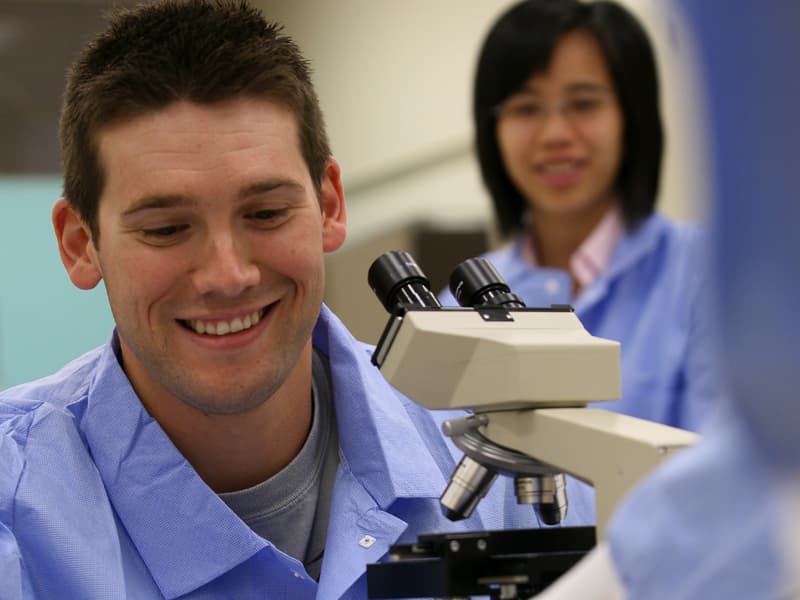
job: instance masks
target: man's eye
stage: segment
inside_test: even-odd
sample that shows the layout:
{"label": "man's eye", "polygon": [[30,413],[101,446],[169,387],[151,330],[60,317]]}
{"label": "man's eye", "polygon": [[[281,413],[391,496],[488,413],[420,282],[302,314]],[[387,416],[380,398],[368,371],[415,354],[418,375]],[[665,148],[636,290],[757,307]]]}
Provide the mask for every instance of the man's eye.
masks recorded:
{"label": "man's eye", "polygon": [[279,211],[273,210],[259,210],[252,213],[252,217],[259,220],[268,220],[276,218],[278,215]]}
{"label": "man's eye", "polygon": [[279,223],[286,217],[288,210],[284,209],[263,209],[253,211],[247,214],[247,217],[259,225],[271,225]]}
{"label": "man's eye", "polygon": [[158,239],[169,238],[187,229],[189,225],[170,225],[168,226],[141,230],[145,236]]}

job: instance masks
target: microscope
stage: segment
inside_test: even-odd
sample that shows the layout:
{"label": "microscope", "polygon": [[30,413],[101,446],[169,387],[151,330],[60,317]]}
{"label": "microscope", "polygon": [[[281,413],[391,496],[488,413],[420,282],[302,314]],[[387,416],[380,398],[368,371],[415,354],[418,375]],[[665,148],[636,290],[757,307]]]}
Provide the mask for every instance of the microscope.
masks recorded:
{"label": "microscope", "polygon": [[443,431],[464,454],[440,499],[444,514],[453,521],[469,517],[498,475],[513,476],[518,503],[531,504],[541,523],[559,525],[568,511],[565,473],[594,487],[597,527],[563,527],[419,536],[417,544],[393,546],[388,562],[367,566],[368,590],[371,598],[456,597],[483,595],[505,599],[528,597],[543,589],[582,558],[601,537],[616,504],[635,483],[673,453],[696,442],[697,434],[640,419],[586,406],[590,403],[620,398],[620,343],[589,335],[569,305],[531,308],[512,292],[490,262],[479,258],[468,259],[453,270],[449,286],[460,307],[442,308],[422,270],[408,253],[394,250],[378,257],[369,269],[368,282],[390,316],[371,360],[392,385],[428,409],[468,409],[466,416],[443,423]]}

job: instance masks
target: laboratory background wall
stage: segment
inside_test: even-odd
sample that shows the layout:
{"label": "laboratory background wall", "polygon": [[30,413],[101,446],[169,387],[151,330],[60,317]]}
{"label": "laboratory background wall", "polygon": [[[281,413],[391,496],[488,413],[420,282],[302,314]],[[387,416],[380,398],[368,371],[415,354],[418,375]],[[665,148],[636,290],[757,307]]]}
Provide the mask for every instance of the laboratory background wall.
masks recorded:
{"label": "laboratory background wall", "polygon": [[[251,2],[284,25],[310,58],[334,153],[342,167],[348,211],[349,237],[342,249],[328,257],[327,302],[359,338],[375,342],[386,316],[366,284],[366,270],[373,259],[386,250],[402,248],[414,252],[438,289],[457,260],[498,243],[492,225],[490,204],[482,187],[472,153],[470,109],[472,75],[479,45],[495,17],[513,3],[507,0],[406,0],[403,4],[381,0],[263,0]],[[56,124],[65,67],[84,40],[102,25],[101,13],[109,6],[132,5],[134,1],[88,0],[0,0],[0,388],[49,373],[75,356],[106,340],[113,325],[102,288],[82,293],[71,286],[59,262],[48,212],[60,189]],[[702,218],[705,197],[703,116],[699,114],[690,44],[673,9],[660,0],[623,0],[644,22],[655,43],[660,67],[663,106],[667,129],[667,149],[659,206],[669,216],[684,220]]]}

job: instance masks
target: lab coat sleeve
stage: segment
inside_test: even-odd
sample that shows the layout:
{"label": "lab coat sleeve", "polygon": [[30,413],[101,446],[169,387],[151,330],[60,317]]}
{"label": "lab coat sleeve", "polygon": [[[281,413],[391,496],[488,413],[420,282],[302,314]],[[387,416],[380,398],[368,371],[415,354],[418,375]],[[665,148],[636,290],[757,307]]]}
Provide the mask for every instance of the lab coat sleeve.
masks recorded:
{"label": "lab coat sleeve", "polygon": [[775,535],[781,528],[774,487],[775,474],[760,458],[725,410],[714,419],[701,441],[667,461],[633,489],[616,510],[606,530],[606,539],[616,569],[627,593],[633,598],[669,598],[673,600],[691,600],[698,598],[750,599],[755,598],[783,598],[778,591],[782,577]]}
{"label": "lab coat sleeve", "polygon": [[18,545],[14,536],[7,526],[5,522],[0,522],[0,596],[5,600],[18,600],[34,598],[31,586]]}
{"label": "lab coat sleeve", "polygon": [[30,578],[25,568],[25,562],[16,537],[13,532],[16,496],[25,463],[20,447],[25,437],[19,431],[25,431],[26,427],[19,427],[16,421],[17,411],[15,407],[6,403],[0,397],[0,597],[4,600],[17,600],[34,598],[33,590]]}

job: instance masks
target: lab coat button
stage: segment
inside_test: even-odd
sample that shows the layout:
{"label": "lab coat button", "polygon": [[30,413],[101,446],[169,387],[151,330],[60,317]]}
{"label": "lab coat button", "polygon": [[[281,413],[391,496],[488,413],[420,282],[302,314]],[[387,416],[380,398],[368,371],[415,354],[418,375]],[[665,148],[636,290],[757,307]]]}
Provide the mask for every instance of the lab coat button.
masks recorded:
{"label": "lab coat button", "polygon": [[370,535],[364,535],[358,542],[361,547],[365,548],[369,548],[376,542],[376,538]]}
{"label": "lab coat button", "polygon": [[545,281],[545,289],[547,293],[551,295],[555,295],[559,293],[561,287],[559,282],[556,278],[552,278]]}

